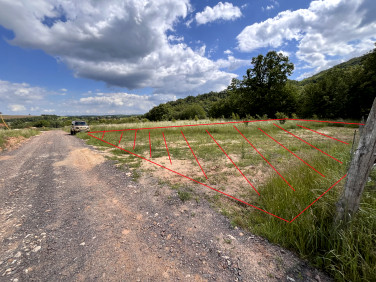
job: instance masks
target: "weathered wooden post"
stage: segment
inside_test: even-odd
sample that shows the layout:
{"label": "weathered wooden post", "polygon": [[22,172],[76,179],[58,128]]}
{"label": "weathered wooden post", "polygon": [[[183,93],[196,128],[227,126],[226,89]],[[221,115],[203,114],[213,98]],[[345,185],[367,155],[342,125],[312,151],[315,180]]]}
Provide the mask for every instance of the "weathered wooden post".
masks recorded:
{"label": "weathered wooden post", "polygon": [[357,150],[356,150],[351,162],[343,192],[339,200],[336,205],[337,207],[336,221],[338,222],[342,220],[349,220],[358,209],[361,197],[367,180],[376,158],[376,98],[375,98],[369,115],[361,134]]}

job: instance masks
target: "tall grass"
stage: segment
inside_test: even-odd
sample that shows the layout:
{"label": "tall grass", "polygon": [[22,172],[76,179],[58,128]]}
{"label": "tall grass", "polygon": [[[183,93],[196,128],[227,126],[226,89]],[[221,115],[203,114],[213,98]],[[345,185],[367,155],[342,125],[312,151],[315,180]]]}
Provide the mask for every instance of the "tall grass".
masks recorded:
{"label": "tall grass", "polygon": [[19,137],[21,136],[25,138],[28,138],[32,136],[36,135],[40,133],[40,131],[32,129],[22,129],[20,130],[16,129],[13,129],[9,130],[0,130],[0,148],[3,149],[4,149],[7,143],[7,140],[12,137]]}
{"label": "tall grass", "polygon": [[[359,211],[349,224],[342,226],[336,226],[333,221],[336,210],[335,204],[343,188],[344,179],[290,224],[281,220],[223,197],[213,196],[214,203],[229,216],[234,224],[241,226],[274,242],[294,251],[311,262],[315,266],[324,270],[337,280],[358,281],[376,281],[376,172],[371,173],[373,181],[365,188]],[[289,182],[293,182],[295,192],[277,175],[268,179],[259,189],[261,196],[255,198],[254,192],[248,187],[240,192],[243,199],[265,210],[288,220],[292,219],[345,174],[350,160],[350,145],[319,137],[298,127],[297,123],[315,130],[323,129],[351,144],[355,125],[349,125],[294,121],[287,121],[282,127],[302,137],[334,157],[343,161],[343,165],[323,155],[300,141],[293,138],[269,122],[242,124],[234,124],[257,148],[261,149],[264,156],[276,166]],[[182,130],[198,158],[209,164],[225,165],[223,153],[205,131],[207,129],[221,145],[228,154],[237,159],[237,164],[245,174],[251,174],[250,166],[263,166],[263,171],[271,170],[265,162],[235,130],[232,123],[227,125],[146,130],[137,132],[137,143],[134,153],[141,155],[149,152],[148,134],[151,133],[153,157],[166,155],[162,133],[165,133],[172,159],[186,159],[193,158],[181,134]],[[305,165],[259,131],[259,127],[289,148],[326,176],[324,178]],[[191,121],[136,124],[138,128],[145,128],[193,124],[197,122]],[[124,124],[113,126],[92,126],[91,131],[135,128],[135,124]],[[208,173],[208,184],[213,185],[218,179],[218,186],[223,181],[231,181],[231,177],[226,179],[219,179],[218,169]],[[134,132],[127,131],[122,140],[122,146],[131,150],[134,138]],[[88,139],[89,144],[112,147],[81,132],[78,137]],[[117,145],[121,132],[107,133],[104,139]],[[128,154],[123,151],[117,150],[117,154]],[[210,123],[210,121],[200,121],[200,123]],[[101,134],[97,135],[101,139]]]}
{"label": "tall grass", "polygon": [[[359,211],[347,225],[336,225],[333,220],[335,216],[336,209],[335,205],[343,187],[344,181],[324,195],[326,199],[320,199],[293,222],[287,223],[275,218],[271,218],[263,213],[257,213],[248,210],[232,216],[235,223],[269,239],[270,241],[295,251],[302,257],[310,261],[313,265],[326,271],[338,281],[376,281],[376,188],[367,186],[362,198]],[[315,189],[320,181],[319,176],[305,177],[301,167],[290,167],[291,176],[297,178],[299,183],[296,188],[299,197],[294,197],[294,202],[292,202],[289,194],[280,189],[281,183],[280,179],[276,178],[271,179],[262,189],[262,197],[258,199],[258,204],[267,211],[276,212],[291,219],[296,215],[292,212],[291,206],[298,206],[303,210],[308,204],[307,199],[312,198],[312,194],[316,193]],[[330,176],[333,182],[342,176],[338,171],[333,170]],[[326,166],[330,164],[316,161],[313,165],[323,170],[322,166]],[[375,181],[376,177],[374,172],[373,176]]]}

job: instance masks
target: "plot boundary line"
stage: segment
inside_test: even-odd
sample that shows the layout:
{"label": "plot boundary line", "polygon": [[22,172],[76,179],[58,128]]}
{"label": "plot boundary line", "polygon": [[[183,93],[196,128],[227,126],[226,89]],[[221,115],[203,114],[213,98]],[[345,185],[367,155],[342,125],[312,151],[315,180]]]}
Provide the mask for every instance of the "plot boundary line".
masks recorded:
{"label": "plot boundary line", "polygon": [[149,132],[149,140],[150,154],[150,158],[152,158],[151,149],[151,143],[150,130]]}
{"label": "plot boundary line", "polygon": [[[119,140],[119,145],[121,141],[124,133],[123,131],[122,133]],[[103,138],[102,137],[102,139],[103,139]]]}
{"label": "plot boundary line", "polygon": [[207,180],[208,178],[205,173],[201,165],[192,149],[188,142],[188,141],[182,131],[181,132],[181,133],[183,136],[187,144],[196,160],[204,175]]}
{"label": "plot boundary line", "polygon": [[165,132],[162,132],[165,144],[168,155],[170,162],[171,166],[172,164],[172,163],[168,148],[166,140],[164,133]]}
{"label": "plot boundary line", "polygon": [[[290,221],[278,216],[260,208],[244,201],[228,194],[224,193],[224,192],[207,185],[194,179],[175,171],[157,163],[147,159],[132,152],[115,145],[99,138],[88,133],[88,135],[105,143],[119,149],[124,151],[130,154],[140,158],[144,160],[166,169],[169,171],[186,178],[192,181],[202,185],[210,189],[220,193],[230,198],[240,202],[244,204],[266,213],[284,221],[288,223],[292,223],[291,219]],[[294,218],[293,219],[294,220],[299,216],[306,210],[316,201],[320,198],[327,192],[339,183],[342,179],[346,177],[348,175],[345,175],[335,183],[325,192],[316,199],[311,205],[307,207]]]}
{"label": "plot boundary line", "polygon": [[298,139],[312,147],[324,154],[328,156],[334,160],[342,164],[342,162],[330,155],[318,148],[308,142],[297,136],[285,129],[273,123],[273,124],[287,133]]}
{"label": "plot boundary line", "polygon": [[258,195],[260,196],[260,194],[252,184],[242,172],[238,167],[228,155],[224,150],[214,138],[209,132],[207,129],[206,131],[218,146],[227,157],[232,163],[240,173],[246,180],[251,186]]}
{"label": "plot boundary line", "polygon": [[135,135],[134,140],[133,151],[135,149],[136,141],[137,134],[137,130],[135,130]]}
{"label": "plot boundary line", "polygon": [[[139,128],[116,130],[107,130],[88,132],[89,136],[103,142],[116,148],[126,152],[132,155],[147,161],[151,163],[183,177],[217,192],[226,196],[232,199],[270,215],[286,222],[291,223],[297,219],[301,215],[316,202],[339,183],[348,175],[346,174],[337,181],[297,215],[291,220],[288,220],[244,201],[221,191],[194,179],[166,167],[134,153],[104,140],[103,139],[106,132],[120,132],[124,133],[124,131],[135,130],[134,148],[135,146],[137,130],[147,129],[168,128],[180,127],[193,126],[218,125],[225,124],[242,123],[251,122],[272,121],[283,120],[294,120],[316,122],[336,123],[343,124],[348,124],[365,125],[361,123],[350,123],[344,122],[324,121],[313,120],[295,119],[291,119],[287,118],[285,119],[275,119],[261,120],[249,121],[227,122],[220,123],[200,124],[189,125],[169,126],[163,127],[143,128]],[[90,133],[102,133],[102,138],[94,136]],[[164,138],[167,152],[168,150],[167,143],[165,139],[164,133],[162,132]],[[171,165],[172,164],[170,156],[168,151],[168,153]],[[278,127],[275,123],[274,125]]]}
{"label": "plot boundary line", "polygon": [[327,135],[323,133],[318,132],[309,128],[302,126],[298,124],[295,124],[300,127],[311,131],[316,133],[327,137],[340,142],[345,144],[349,145],[349,143],[343,141]]}
{"label": "plot boundary line", "polygon": [[274,141],[284,148],[292,154],[297,158],[300,160],[315,171],[323,177],[325,178],[325,176],[321,173],[306,162],[290,150],[287,148],[282,144],[275,139],[264,131],[262,129],[258,128],[258,130],[262,131],[262,132]]}
{"label": "plot boundary line", "polygon": [[[333,121],[324,121],[314,120],[296,119],[285,118],[281,119],[271,119],[261,120],[241,121],[228,122],[214,123],[197,124],[189,125],[180,125],[172,126],[158,127],[140,128],[134,129],[136,128],[127,129],[107,130],[104,131],[107,132],[117,132],[121,131],[140,130],[144,130],[149,129],[147,130],[156,129],[174,128],[181,127],[193,127],[197,126],[216,125],[232,124],[241,123],[250,123],[254,122],[271,121],[279,121],[288,120],[303,121],[316,122],[333,123],[344,124],[365,125],[362,123],[352,123]],[[90,133],[100,133],[104,132],[102,129],[101,131],[97,131],[87,132]]]}
{"label": "plot boundary line", "polygon": [[323,196],[328,192],[335,186],[343,179],[348,175],[346,174],[343,176],[336,182],[323,193],[310,204],[304,209],[296,216],[290,221],[290,223],[294,221],[297,218],[305,211],[310,207]]}
{"label": "plot boundary line", "polygon": [[157,163],[143,157],[132,152],[117,146],[108,142],[104,140],[102,140],[97,137],[90,134],[87,134],[92,137],[104,142],[114,147],[129,153],[144,160],[166,169],[169,171],[179,175],[188,179],[204,186],[222,194],[228,197],[238,201],[246,205],[250,206],[266,213],[282,220],[286,222],[291,222],[288,220],[271,213],[251,204],[244,201],[228,194],[224,193],[224,192],[214,188],[194,179],[175,171]]}
{"label": "plot boundary line", "polygon": [[234,127],[243,137],[256,151],[272,168],[272,169],[276,171],[277,173],[284,181],[294,192],[295,190],[291,185],[277,170],[268,160],[264,157],[250,141],[242,134],[238,128],[237,129],[235,125]]}

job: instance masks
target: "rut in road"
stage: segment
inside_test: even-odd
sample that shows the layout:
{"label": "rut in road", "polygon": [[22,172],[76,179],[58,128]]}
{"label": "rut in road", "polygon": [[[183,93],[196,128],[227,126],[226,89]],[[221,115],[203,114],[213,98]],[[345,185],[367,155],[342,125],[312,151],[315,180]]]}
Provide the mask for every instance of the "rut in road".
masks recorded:
{"label": "rut in road", "polygon": [[164,185],[157,184],[157,179],[145,176],[140,183],[133,182],[128,171],[114,169],[114,164],[80,140],[62,131],[51,131],[32,138],[21,147],[13,151],[0,153],[0,281],[23,281],[30,280],[47,281],[70,280],[144,280],[157,281],[166,280],[203,281],[215,280],[222,281],[278,281],[290,278],[303,281],[329,280],[326,276],[311,268],[291,253],[260,238],[239,229],[233,229],[227,219],[213,210],[205,200],[182,202],[175,191]]}

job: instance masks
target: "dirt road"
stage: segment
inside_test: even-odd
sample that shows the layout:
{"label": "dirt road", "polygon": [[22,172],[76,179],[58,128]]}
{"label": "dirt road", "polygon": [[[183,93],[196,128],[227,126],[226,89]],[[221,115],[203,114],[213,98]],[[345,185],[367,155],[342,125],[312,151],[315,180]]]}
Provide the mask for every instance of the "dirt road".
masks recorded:
{"label": "dirt road", "polygon": [[228,220],[216,212],[203,200],[182,202],[175,191],[166,186],[160,185],[152,178],[144,180],[142,184],[133,182],[129,172],[115,168],[114,164],[80,140],[61,131],[51,131],[32,138],[15,151],[0,153],[0,281],[94,281],[158,281],[167,280],[200,281],[210,280],[225,281],[327,281],[324,275],[310,268],[288,251],[273,245],[258,237],[241,230],[232,228]]}

